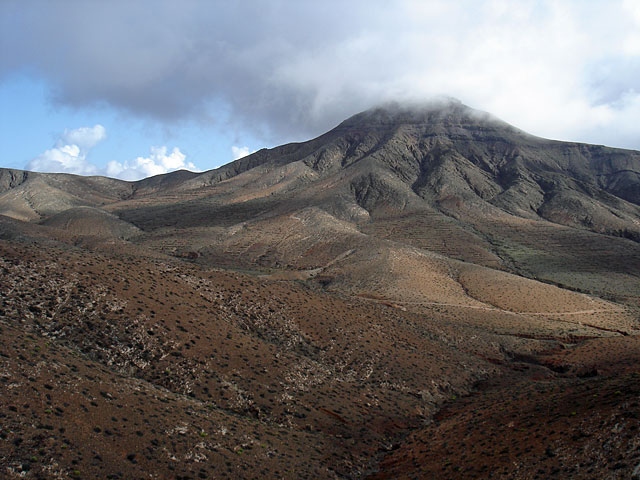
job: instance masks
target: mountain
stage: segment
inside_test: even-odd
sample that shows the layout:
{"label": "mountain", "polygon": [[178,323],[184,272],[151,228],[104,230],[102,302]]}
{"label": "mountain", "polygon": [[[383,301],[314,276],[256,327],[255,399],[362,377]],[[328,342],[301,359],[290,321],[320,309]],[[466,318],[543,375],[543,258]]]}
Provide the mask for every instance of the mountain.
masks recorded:
{"label": "mountain", "polygon": [[[262,150],[219,169],[186,178],[184,173],[166,175],[154,182],[166,182],[166,189],[149,189],[150,179],[132,185],[135,192],[127,200],[116,199],[104,208],[147,232],[139,244],[149,244],[167,253],[197,252],[200,263],[286,266],[291,269],[318,268],[352,247],[331,233],[329,245],[315,229],[307,235],[294,218],[300,212],[315,212],[316,230],[343,228],[348,222],[368,244],[384,238],[460,260],[504,270],[612,298],[638,297],[639,184],[640,157],[637,152],[603,147],[545,140],[531,136],[494,118],[456,102],[448,101],[409,107],[391,105],[354,116],[326,134],[308,142]],[[296,228],[305,244],[280,238],[280,229]],[[614,285],[607,277],[612,270],[620,275]],[[180,231],[179,240],[164,241]],[[277,243],[261,236],[277,236]]]}
{"label": "mountain", "polygon": [[[627,478],[636,466],[615,458],[633,458],[633,444],[625,440],[638,426],[638,417],[625,415],[638,390],[640,295],[640,152],[535,137],[450,98],[411,105],[392,103],[355,115],[316,139],[259,151],[215,170],[199,173],[181,171],[129,183],[114,179],[0,169],[1,322],[5,368],[2,461],[11,472],[55,476],[134,477],[150,471],[160,476],[252,478],[258,476],[310,478],[396,478],[443,475],[447,478],[527,478],[556,471],[576,478],[600,476]],[[524,429],[543,428],[550,420],[559,425],[545,441],[522,438]],[[503,438],[506,452],[492,458],[490,434]],[[504,398],[514,398],[509,411],[499,408]],[[49,434],[44,453],[32,454]],[[587,417],[612,419],[601,422],[584,422]],[[512,417],[518,426],[502,432]],[[594,403],[592,391],[608,400]]]}

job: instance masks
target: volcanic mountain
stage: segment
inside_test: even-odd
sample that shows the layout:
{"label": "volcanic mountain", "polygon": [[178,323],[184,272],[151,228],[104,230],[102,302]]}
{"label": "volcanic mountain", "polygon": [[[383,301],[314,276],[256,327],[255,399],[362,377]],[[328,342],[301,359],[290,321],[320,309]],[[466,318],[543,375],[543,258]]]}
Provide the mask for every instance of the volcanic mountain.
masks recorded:
{"label": "volcanic mountain", "polygon": [[[358,114],[316,139],[263,150],[204,174],[180,171],[135,182],[0,169],[0,238],[4,381],[2,385],[3,438],[0,453],[8,472],[38,475],[136,477],[147,471],[166,476],[355,478],[374,474],[381,479],[441,474],[442,478],[546,478],[549,472],[580,478],[629,476],[638,462],[637,443],[627,441],[640,421],[622,412],[639,410],[630,398],[640,390],[637,371],[640,300],[640,152],[538,138],[454,100],[438,100],[416,105],[389,104]],[[562,417],[562,431],[520,439],[520,423],[533,430],[549,421],[544,412]],[[489,460],[490,434],[497,433],[515,446]],[[495,411],[504,397],[513,397],[513,412]],[[589,391],[612,397],[604,402],[587,401]],[[471,414],[484,422],[463,432]],[[122,424],[118,410],[138,424]],[[519,427],[501,430],[513,416]],[[584,422],[588,415],[599,415],[603,422]],[[29,455],[45,441],[44,453]],[[43,371],[43,361],[57,366]],[[435,434],[438,442],[424,450]]]}

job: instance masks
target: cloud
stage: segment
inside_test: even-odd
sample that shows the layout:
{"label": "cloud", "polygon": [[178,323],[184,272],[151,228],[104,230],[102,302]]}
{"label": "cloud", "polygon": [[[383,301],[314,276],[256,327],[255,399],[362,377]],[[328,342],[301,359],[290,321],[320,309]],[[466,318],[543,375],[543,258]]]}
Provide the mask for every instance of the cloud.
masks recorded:
{"label": "cloud", "polygon": [[255,152],[255,150],[250,150],[248,146],[239,147],[234,145],[231,148],[233,160],[236,160],[243,157]]}
{"label": "cloud", "polygon": [[106,138],[106,129],[101,125],[98,124],[93,127],[84,127],[73,130],[66,130],[57,142],[54,148],[47,150],[30,161],[26,166],[27,170],[42,172],[71,173],[83,175],[96,175],[100,173],[98,168],[87,160],[87,155],[90,149],[98,143]]}
{"label": "cloud", "polygon": [[138,157],[131,161],[118,162],[114,160],[109,162],[105,168],[99,168],[88,160],[90,149],[106,138],[106,130],[103,126],[98,124],[93,127],[83,127],[72,130],[65,130],[56,143],[55,147],[48,150],[34,158],[27,165],[25,169],[40,172],[69,173],[83,175],[104,175],[130,181],[138,180],[150,176],[167,173],[181,169],[188,169],[192,171],[198,171],[197,167],[191,162],[186,162],[186,155],[176,146],[169,154],[166,146],[150,147],[150,155],[146,157]]}
{"label": "cloud", "polygon": [[106,171],[107,176],[118,178],[130,181],[137,180],[151,176],[167,173],[182,169],[187,169],[193,171],[197,171],[197,167],[191,162],[186,162],[186,156],[176,146],[168,155],[166,146],[160,147],[151,147],[149,157],[138,157],[132,161],[126,161],[122,163],[116,161],[112,161],[107,164]]}
{"label": "cloud", "polygon": [[88,150],[106,138],[106,130],[102,125],[98,124],[93,127],[83,127],[72,130],[65,130],[61,138],[61,142],[68,144],[78,145],[81,149]]}
{"label": "cloud", "polygon": [[180,2],[125,1],[99,2],[28,2],[6,0],[0,4],[0,64],[0,78],[18,70],[38,73],[52,85],[53,102],[80,108],[105,104],[129,114],[172,125],[182,120],[225,121],[277,144],[322,133],[353,113],[388,100],[411,100],[439,94],[450,95],[539,135],[588,140],[597,132],[599,141],[613,143],[623,137],[640,149],[640,113],[628,96],[640,91],[638,69],[640,18],[638,3],[631,0],[563,0],[524,0],[512,3],[506,0],[399,0],[395,2],[371,2],[366,0],[313,2],[238,2],[187,0]]}

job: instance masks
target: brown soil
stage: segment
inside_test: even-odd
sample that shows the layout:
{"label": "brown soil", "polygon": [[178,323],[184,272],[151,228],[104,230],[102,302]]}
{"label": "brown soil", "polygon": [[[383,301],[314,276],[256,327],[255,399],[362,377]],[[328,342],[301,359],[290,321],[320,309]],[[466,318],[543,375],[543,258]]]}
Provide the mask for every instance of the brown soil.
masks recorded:
{"label": "brown soil", "polygon": [[[522,365],[530,373],[517,379],[508,376],[480,384],[471,396],[450,401],[435,417],[432,424],[413,433],[382,460],[377,473],[368,478],[374,479],[435,478],[467,479],[478,478],[527,479],[569,478],[582,479],[627,479],[640,463],[640,369],[635,361],[614,364],[604,359],[589,370],[578,368],[577,376],[551,375],[537,367]],[[615,350],[619,339],[606,339],[607,349]],[[584,342],[588,345],[598,344],[600,339]]]}

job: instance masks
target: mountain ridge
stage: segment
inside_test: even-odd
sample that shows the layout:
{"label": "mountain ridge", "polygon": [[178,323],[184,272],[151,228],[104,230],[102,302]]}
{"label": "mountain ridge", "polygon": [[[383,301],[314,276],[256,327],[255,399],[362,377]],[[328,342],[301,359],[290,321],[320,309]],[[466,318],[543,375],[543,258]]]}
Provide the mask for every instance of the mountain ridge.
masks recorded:
{"label": "mountain ridge", "polygon": [[294,196],[297,203],[319,206],[341,219],[366,221],[378,211],[434,209],[457,218],[469,209],[541,220],[640,241],[640,224],[634,220],[640,213],[640,153],[600,146],[548,140],[530,135],[486,113],[472,109],[455,100],[441,99],[415,106],[392,103],[354,115],[326,133],[306,142],[293,143],[259,151],[218,168],[200,173],[180,171],[131,182],[99,177],[80,177],[6,170],[0,171],[0,213],[24,220],[37,221],[70,208],[84,206],[114,209],[119,204],[145,199],[154,204],[171,206],[178,198],[194,200],[220,195],[221,201],[243,202],[250,198],[279,202],[281,210],[287,208],[284,199]]}
{"label": "mountain ridge", "polygon": [[[458,139],[450,132],[446,132],[446,136],[454,140],[469,138],[469,128],[474,127],[480,130],[496,131],[496,126],[502,134],[502,141],[508,140],[508,134],[514,134],[519,138],[524,138],[533,142],[540,142],[550,145],[590,150],[600,153],[604,150],[608,154],[606,159],[599,158],[590,167],[602,167],[603,160],[608,166],[607,171],[599,174],[605,176],[623,173],[640,174],[640,153],[636,151],[604,146],[554,140],[549,140],[531,135],[487,113],[468,107],[457,100],[447,98],[412,104],[404,104],[397,102],[390,102],[370,109],[350,117],[329,131],[309,141],[290,143],[269,149],[265,148],[217,168],[201,172],[190,172],[182,170],[134,181],[116,181],[135,185],[137,190],[147,190],[151,185],[164,183],[177,184],[207,178],[209,184],[225,180],[278,157],[280,164],[287,163],[293,154],[303,158],[319,148],[316,146],[341,134],[357,131],[370,132],[380,128],[388,133],[389,127],[396,128],[413,125],[425,126],[429,131],[422,134],[424,138],[431,136],[443,136],[437,127],[447,126],[462,134]],[[0,179],[0,193],[15,185],[16,175],[29,173],[38,174],[34,172],[2,168]],[[625,153],[633,155],[634,159],[631,165],[620,159]],[[617,160],[621,161],[623,166],[613,165]],[[465,125],[468,129],[458,128]],[[50,174],[63,176],[68,174]],[[102,178],[93,176],[84,178]],[[26,177],[19,184],[26,180]]]}
{"label": "mountain ridge", "polygon": [[449,99],[418,108],[396,105],[360,113],[313,140],[262,150],[217,169],[200,173],[180,171],[135,181],[0,169],[0,355],[2,360],[0,464],[21,476],[115,478],[155,475],[164,478],[289,478],[412,478],[420,475],[478,479],[495,470],[495,478],[524,479],[562,470],[577,478],[628,478],[635,466],[619,458],[637,458],[638,415],[632,415],[640,387],[640,224],[638,152],[541,139]]}

